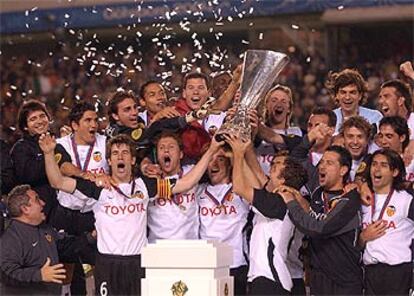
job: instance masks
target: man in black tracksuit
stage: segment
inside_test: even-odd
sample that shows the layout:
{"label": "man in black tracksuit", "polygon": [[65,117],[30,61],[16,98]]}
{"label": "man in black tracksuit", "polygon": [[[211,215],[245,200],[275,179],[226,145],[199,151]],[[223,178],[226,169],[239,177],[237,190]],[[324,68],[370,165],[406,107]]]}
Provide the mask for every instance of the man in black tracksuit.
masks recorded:
{"label": "man in black tracksuit", "polygon": [[355,295],[362,294],[362,282],[361,251],[357,243],[361,226],[360,213],[360,195],[355,189],[348,192],[343,191],[351,166],[351,157],[348,151],[338,146],[330,146],[325,152],[319,164],[319,181],[321,186],[312,193],[311,198],[310,208],[302,207],[298,201],[301,197],[292,191],[280,192],[287,206],[292,221],[299,230],[310,237],[311,269],[310,285],[312,295]]}
{"label": "man in black tracksuit", "polygon": [[87,247],[88,241],[86,236],[76,240],[72,237],[62,237],[51,227],[44,223],[45,215],[43,211],[45,203],[29,185],[19,185],[12,190],[7,199],[7,205],[12,221],[0,239],[0,295],[22,294],[31,295],[61,295],[61,283],[65,278],[65,270],[60,262],[74,262]]}

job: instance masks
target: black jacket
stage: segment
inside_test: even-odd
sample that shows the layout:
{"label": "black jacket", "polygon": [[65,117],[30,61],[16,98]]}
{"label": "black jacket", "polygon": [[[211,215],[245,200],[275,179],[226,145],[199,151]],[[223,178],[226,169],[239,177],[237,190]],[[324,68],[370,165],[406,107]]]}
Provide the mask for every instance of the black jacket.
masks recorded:
{"label": "black jacket", "polygon": [[49,184],[46,173],[43,153],[38,143],[38,136],[31,136],[26,133],[24,136],[15,143],[11,151],[11,156],[13,163],[15,175],[18,184],[27,184],[31,185],[32,189],[36,191],[41,199],[45,202],[44,212],[49,220],[51,217],[51,211],[57,206],[56,192]]}
{"label": "black jacket", "polygon": [[292,201],[286,204],[292,221],[301,232],[310,237],[311,267],[324,273],[333,281],[340,285],[362,285],[361,249],[358,245],[358,239],[361,228],[360,209],[361,206],[359,193],[355,189],[343,195],[342,192],[326,192],[329,201],[326,205],[322,197],[322,188],[320,187],[312,193],[310,206],[311,210],[310,214],[306,213],[302,208],[297,201]]}
{"label": "black jacket", "polygon": [[0,295],[21,294],[33,295],[56,294],[60,295],[61,291],[61,286],[57,284],[42,282],[40,269],[45,264],[48,257],[51,261],[50,265],[54,265],[60,262],[70,263],[77,262],[79,254],[88,244],[86,236],[81,238],[65,237],[55,231],[49,226],[45,224],[37,226],[33,226],[13,219],[9,226],[0,238],[0,269],[1,291]]}

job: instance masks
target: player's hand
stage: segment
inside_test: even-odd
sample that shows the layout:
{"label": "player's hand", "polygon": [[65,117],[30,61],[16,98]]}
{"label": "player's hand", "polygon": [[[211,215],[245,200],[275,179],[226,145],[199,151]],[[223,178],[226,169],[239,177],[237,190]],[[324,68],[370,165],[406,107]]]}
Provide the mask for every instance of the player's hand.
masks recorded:
{"label": "player's hand", "polygon": [[364,244],[367,242],[374,240],[382,236],[386,233],[387,226],[386,222],[382,220],[378,220],[369,225],[362,232],[361,231],[360,238]]}
{"label": "player's hand", "polygon": [[153,178],[161,178],[162,174],[162,172],[161,167],[157,164],[150,164],[148,163],[141,166],[141,171],[146,177]]}
{"label": "player's hand", "polygon": [[93,180],[98,187],[102,187],[106,189],[111,189],[113,182],[111,176],[104,174],[98,174],[100,175],[95,175],[94,180]]}
{"label": "player's hand", "polygon": [[208,151],[213,154],[217,152],[225,143],[225,141],[220,141],[219,143],[216,139],[215,135],[214,135],[211,140],[210,146],[209,147],[207,151]]}
{"label": "player's hand", "polygon": [[239,133],[235,135],[233,134],[223,134],[225,141],[229,144],[232,149],[234,155],[238,157],[244,157],[244,155],[247,149],[251,144],[251,140],[249,139],[245,139],[241,137],[240,133]]}
{"label": "player's hand", "polygon": [[371,190],[366,182],[365,182],[361,184],[359,189],[360,197],[362,204],[366,205],[367,206],[372,205],[370,204],[374,201],[373,200],[372,198],[373,194]]}
{"label": "player's hand", "polygon": [[181,114],[174,108],[176,107],[167,106],[160,111],[155,114],[151,121],[151,123],[152,123],[163,118],[172,118],[181,116]]}
{"label": "player's hand", "polygon": [[51,133],[48,132],[44,134],[42,134],[39,138],[39,145],[44,154],[54,153],[54,152],[56,145],[56,141],[54,137],[49,134]]}
{"label": "player's hand", "polygon": [[400,65],[400,70],[403,75],[412,80],[414,80],[414,71],[412,63],[410,61],[406,61]]}
{"label": "player's hand", "polygon": [[43,282],[51,282],[59,284],[62,284],[63,281],[66,277],[66,271],[63,266],[63,264],[60,264],[50,265],[51,261],[49,257],[48,257],[45,264],[42,267],[40,271],[41,271],[41,277]]}
{"label": "player's hand", "polygon": [[71,127],[67,125],[63,125],[59,130],[60,134],[60,137],[62,137],[72,134],[72,129]]}
{"label": "player's hand", "polygon": [[258,133],[260,123],[259,121],[259,117],[257,113],[257,110],[253,109],[249,109],[247,113],[250,121],[251,133],[252,134],[251,138],[255,140],[256,136]]}

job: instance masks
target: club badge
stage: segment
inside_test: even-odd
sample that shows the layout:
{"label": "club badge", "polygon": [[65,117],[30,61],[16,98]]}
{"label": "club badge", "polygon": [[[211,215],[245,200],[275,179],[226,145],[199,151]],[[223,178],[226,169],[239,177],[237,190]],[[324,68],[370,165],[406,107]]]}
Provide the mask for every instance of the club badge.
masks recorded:
{"label": "club badge", "polygon": [[389,205],[386,210],[387,215],[390,217],[391,217],[395,214],[396,210],[396,209],[393,205]]}
{"label": "club badge", "polygon": [[95,162],[100,162],[102,160],[102,156],[100,152],[99,151],[95,151],[93,154],[93,158]]}
{"label": "club badge", "polygon": [[131,133],[131,136],[133,140],[137,141],[141,136],[142,134],[142,129],[140,128],[136,128],[138,129],[134,129]]}

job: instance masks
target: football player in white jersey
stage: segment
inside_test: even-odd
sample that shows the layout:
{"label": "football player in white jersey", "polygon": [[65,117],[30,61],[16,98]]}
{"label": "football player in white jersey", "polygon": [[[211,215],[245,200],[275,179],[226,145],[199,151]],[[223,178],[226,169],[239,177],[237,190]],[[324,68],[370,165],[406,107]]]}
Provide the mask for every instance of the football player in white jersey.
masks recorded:
{"label": "football player in white jersey", "polygon": [[[148,208],[148,239],[151,244],[157,239],[198,239],[198,230],[199,226],[198,211],[198,206],[195,195],[198,184],[188,191],[174,195],[169,199],[161,197],[150,201]],[[193,166],[189,165],[181,166],[181,160],[183,157],[181,137],[177,134],[172,132],[167,131],[160,134],[156,141],[156,158],[162,174],[160,177],[177,179],[181,178],[191,170]]]}
{"label": "football player in white jersey", "polygon": [[405,167],[402,159],[396,152],[389,149],[384,149],[375,152],[370,166],[368,183],[374,192],[371,205],[362,207],[363,230],[360,236],[360,244],[365,247],[363,258],[365,269],[365,280],[366,295],[408,295],[411,286],[413,267],[411,246],[414,235],[414,198],[412,194],[404,190]]}
{"label": "football player in white jersey", "polygon": [[307,179],[306,171],[298,162],[284,156],[275,156],[271,167],[269,179],[262,173],[253,174],[252,167],[255,172],[258,165],[250,165],[245,159],[255,159],[245,153],[251,146],[250,141],[241,141],[238,137],[228,136],[226,141],[231,145],[234,155],[234,165],[233,174],[234,190],[250,203],[252,204],[255,215],[253,223],[253,230],[251,239],[249,256],[250,262],[248,279],[251,284],[251,295],[288,295],[293,287],[293,283],[287,263],[287,259],[290,242],[293,236],[294,226],[290,220],[284,201],[278,194],[271,193],[280,185],[285,184],[298,189],[306,183]]}
{"label": "football player in white jersey", "polygon": [[140,281],[143,276],[143,270],[140,266],[140,255],[142,247],[146,245],[147,239],[146,231],[147,225],[147,208],[149,199],[159,197],[169,197],[173,194],[187,191],[199,181],[213,155],[222,144],[213,140],[208,150],[194,167],[192,171],[179,180],[173,179],[135,178],[132,171],[136,160],[134,154],[135,148],[129,137],[125,135],[119,135],[108,142],[106,155],[114,183],[111,190],[102,188],[87,180],[70,178],[62,176],[55,161],[53,152],[56,144],[53,138],[49,134],[44,134],[39,138],[39,143],[45,155],[45,165],[49,181],[54,188],[68,192],[82,200],[96,199],[93,209],[96,221],[95,225],[97,233],[98,253],[96,260],[95,279],[96,290],[100,295],[117,294],[140,295]]}
{"label": "football player in white jersey", "polygon": [[247,223],[247,218],[249,211],[249,204],[239,196],[233,192],[233,187],[231,179],[232,169],[231,161],[226,155],[224,150],[220,149],[214,156],[207,169],[209,182],[199,185],[197,196],[199,207],[200,228],[199,233],[200,239],[213,240],[218,240],[226,243],[233,248],[233,262],[230,268],[230,275],[234,277],[234,287],[235,295],[246,295],[248,263],[247,258],[247,244],[245,227]]}
{"label": "football player in white jersey", "polygon": [[[86,102],[79,102],[74,105],[69,114],[68,119],[73,133],[58,139],[55,154],[55,158],[63,175],[73,177],[80,177],[86,179],[93,180],[99,175],[108,173],[108,167],[105,156],[105,147],[106,137],[98,134],[98,118],[95,107],[91,104]],[[91,211],[92,203],[88,203],[80,200],[68,193],[59,190],[57,197],[59,203],[54,214],[53,221],[53,227],[60,231],[62,230],[71,235],[79,236],[86,232],[92,232],[94,229],[94,217]],[[76,294],[81,293],[86,293],[86,287],[83,270],[78,263],[75,267],[71,287],[72,293]],[[95,252],[91,252],[90,260],[86,263],[94,264]],[[82,287],[82,291],[76,291],[74,287]]]}

